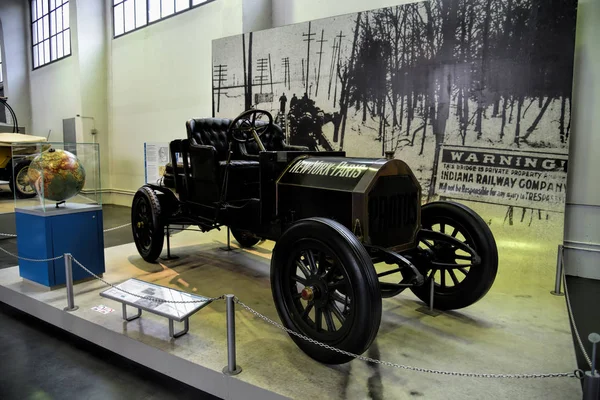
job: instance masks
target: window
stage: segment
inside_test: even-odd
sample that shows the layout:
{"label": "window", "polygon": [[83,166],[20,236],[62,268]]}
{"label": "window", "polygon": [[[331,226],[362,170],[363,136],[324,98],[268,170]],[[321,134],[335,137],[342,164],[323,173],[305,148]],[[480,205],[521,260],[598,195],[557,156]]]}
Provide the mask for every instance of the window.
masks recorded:
{"label": "window", "polygon": [[171,16],[201,5],[215,0],[113,0],[113,18],[114,38],[129,32]]}
{"label": "window", "polygon": [[68,56],[71,54],[71,43],[69,23],[69,0],[31,0],[32,40],[32,45],[33,65],[34,69]]}

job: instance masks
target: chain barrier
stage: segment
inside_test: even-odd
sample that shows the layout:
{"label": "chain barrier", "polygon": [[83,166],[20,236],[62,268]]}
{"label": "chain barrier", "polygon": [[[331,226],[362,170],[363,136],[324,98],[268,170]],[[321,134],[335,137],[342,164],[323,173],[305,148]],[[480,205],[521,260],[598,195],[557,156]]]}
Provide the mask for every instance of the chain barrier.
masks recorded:
{"label": "chain barrier", "polygon": [[569,296],[566,280],[566,276],[563,268],[562,281],[563,279],[563,284],[567,306],[568,311],[570,319],[570,323],[575,334],[578,344],[583,355],[590,368],[592,368],[592,362],[584,346],[575,322]]}
{"label": "chain barrier", "polygon": [[[492,373],[461,372],[438,370],[412,366],[385,361],[363,356],[342,350],[318,341],[294,331],[260,313],[244,303],[236,296],[233,300],[244,309],[260,319],[288,333],[308,342],[338,353],[367,362],[410,371],[441,375],[455,376],[477,378],[512,379],[529,379],[552,378],[561,378],[568,377],[581,379],[581,370],[575,370],[574,372],[552,373],[504,374]],[[180,304],[205,302],[206,301],[216,301],[225,299],[225,295],[211,298],[204,298],[204,300],[181,301],[160,299],[152,296],[142,296],[128,291],[108,282],[104,279],[91,271],[78,261],[75,257],[71,256],[73,262],[93,277],[110,287],[132,296],[154,302]],[[582,351],[587,361],[591,367],[591,361],[584,348],[580,336],[574,323],[573,316],[564,274],[563,278],[569,314],[572,322],[573,328]],[[19,259],[36,262],[43,262],[52,261],[64,258],[63,255],[47,259],[30,259],[16,255],[0,247],[0,251]],[[117,227],[110,229],[117,229],[128,225]]]}
{"label": "chain barrier", "polygon": [[[114,231],[131,225],[131,223],[126,223],[128,224],[125,224],[110,228],[103,230],[104,233]],[[0,236],[11,237],[17,238],[16,237],[18,236],[15,234],[0,233]]]}
{"label": "chain barrier", "polygon": [[108,282],[99,276],[88,269],[75,258],[76,257],[71,256],[72,261],[80,267],[85,271],[96,279],[101,281],[106,285],[112,288],[120,291],[129,295],[154,302],[163,303],[183,304],[200,303],[208,301],[212,302],[213,301],[222,300],[225,298],[225,294],[218,297],[209,298],[205,296],[203,300],[183,300],[179,301],[175,300],[167,300],[158,298],[151,296],[141,296],[123,289],[115,285]]}
{"label": "chain barrier", "polygon": [[268,323],[284,331],[301,339],[329,350],[371,363],[374,363],[391,367],[418,372],[443,375],[478,378],[516,379],[552,378],[573,377],[577,377],[577,372],[553,373],[514,374],[500,374],[482,373],[460,372],[447,371],[423,368],[394,363],[371,358],[355,354],[342,350],[336,348],[303,335],[283,326],[258,312],[242,302],[236,296],[234,301],[247,311]]}
{"label": "chain barrier", "polygon": [[0,236],[11,237],[17,237],[17,235],[16,234],[12,234],[0,233]]}
{"label": "chain barrier", "polygon": [[11,256],[21,260],[32,262],[47,262],[56,260],[64,258],[64,256],[63,255],[51,258],[45,259],[33,259],[20,256],[17,255],[8,251],[1,247],[0,246],[0,251],[1,251]]}
{"label": "chain barrier", "polygon": [[126,223],[128,224],[125,224],[111,228],[106,229],[103,231],[104,233],[109,232],[123,228],[131,225],[131,223]]}

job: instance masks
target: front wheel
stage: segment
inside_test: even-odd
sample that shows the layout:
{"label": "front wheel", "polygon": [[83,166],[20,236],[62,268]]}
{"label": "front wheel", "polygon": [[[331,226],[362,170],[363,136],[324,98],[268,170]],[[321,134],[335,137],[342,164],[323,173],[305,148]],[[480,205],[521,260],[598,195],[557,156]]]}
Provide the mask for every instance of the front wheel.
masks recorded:
{"label": "front wheel", "polygon": [[12,174],[9,180],[9,186],[10,190],[14,193],[17,198],[21,199],[32,198],[36,196],[36,193],[34,189],[31,185],[28,177],[28,173],[29,167],[31,160],[27,160],[19,163],[15,166]]}
{"label": "front wheel", "polygon": [[[359,355],[368,349],[376,336],[381,321],[382,303],[377,275],[370,258],[364,247],[349,230],[337,222],[322,218],[311,218],[297,222],[282,235],[274,248],[271,266],[271,283],[273,296],[278,314],[285,327],[306,337],[344,351]],[[351,361],[354,357],[334,351],[290,334],[295,343],[310,357],[325,364],[341,364]]]}
{"label": "front wheel", "polygon": [[144,185],[136,193],[133,200],[131,213],[132,231],[135,243],[139,253],[143,259],[149,262],[155,262],[160,255],[162,251],[164,240],[164,225],[162,221],[161,207],[157,194],[150,188]]}
{"label": "front wheel", "polygon": [[[471,209],[459,203],[440,201],[427,204],[422,207],[421,219],[423,229],[439,233],[428,238],[425,232],[420,239],[420,248],[429,254],[430,265],[416,265],[427,278],[424,285],[411,288],[412,292],[421,300],[429,305],[431,279],[435,279],[434,292],[434,308],[442,310],[450,310],[463,308],[472,305],[483,297],[493,285],[498,270],[498,253],[494,237],[488,225]],[[468,246],[462,246],[454,240],[464,243]],[[476,254],[465,250],[471,250]]]}

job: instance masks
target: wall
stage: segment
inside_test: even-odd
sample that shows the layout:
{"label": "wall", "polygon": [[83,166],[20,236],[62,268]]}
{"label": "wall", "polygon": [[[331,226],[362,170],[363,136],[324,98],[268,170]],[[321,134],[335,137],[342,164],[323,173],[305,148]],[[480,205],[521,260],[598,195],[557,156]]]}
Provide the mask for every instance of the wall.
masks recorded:
{"label": "wall", "polygon": [[573,109],[573,133],[570,144],[569,189],[567,202],[565,230],[565,243],[570,246],[594,250],[597,252],[589,251],[565,250],[566,272],[571,275],[600,279],[599,253],[600,249],[600,189],[599,180],[595,175],[600,168],[600,159],[597,155],[600,148],[600,79],[597,66],[600,65],[600,47],[597,40],[600,35],[600,3],[596,0],[579,0],[577,36],[575,56],[575,67]]}
{"label": "wall", "polygon": [[272,19],[273,0],[245,0],[243,3],[243,31],[244,33],[270,28],[274,25]]}
{"label": "wall", "polygon": [[3,65],[5,69],[4,84],[4,93],[9,99],[9,103],[16,113],[19,125],[25,126],[27,132],[31,132],[31,110],[29,76],[30,65],[29,60],[30,48],[27,43],[27,36],[23,34],[28,28],[29,12],[24,1],[20,0],[1,0],[0,5],[0,19],[2,23],[3,49]]}
{"label": "wall", "polygon": [[[35,135],[47,136],[51,130],[49,141],[63,141],[63,119],[72,118],[82,113],[79,66],[78,62],[77,17],[77,1],[70,1],[71,56],[65,58],[30,72],[31,91],[32,123],[31,133]],[[31,44],[31,32],[28,28],[27,41]],[[29,65],[32,66],[31,52],[29,52]]]}
{"label": "wall", "polygon": [[[218,0],[110,41],[110,55],[109,102],[110,126],[109,130],[111,179],[110,187],[118,193],[131,193],[144,184],[143,143],[152,141],[167,142],[173,139],[186,137],[185,121],[192,118],[212,115],[211,87],[212,75],[211,61],[212,39],[242,33],[242,0]],[[131,196],[116,197],[112,201],[130,205]]]}
{"label": "wall", "polygon": [[419,1],[411,0],[372,0],[370,1],[356,0],[334,1],[328,0],[273,0],[273,10],[272,19],[274,27],[302,22],[345,14],[409,3],[413,3]]}
{"label": "wall", "polygon": [[[77,3],[77,14],[78,26],[77,33],[81,107],[81,115],[85,117],[91,117],[95,119],[81,118],[82,132],[82,141],[91,142],[95,141],[100,144],[101,168],[102,187],[106,187],[109,182],[108,104],[107,95],[108,78],[107,43],[106,39],[107,29],[107,22],[104,11],[104,0],[85,0]],[[92,136],[91,131],[94,127],[97,132],[96,137]]]}

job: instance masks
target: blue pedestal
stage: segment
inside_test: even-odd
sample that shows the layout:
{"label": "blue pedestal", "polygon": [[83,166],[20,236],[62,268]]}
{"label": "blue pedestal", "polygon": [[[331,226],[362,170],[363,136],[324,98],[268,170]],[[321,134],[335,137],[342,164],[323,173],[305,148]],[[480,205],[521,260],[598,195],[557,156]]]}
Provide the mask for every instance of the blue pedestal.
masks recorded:
{"label": "blue pedestal", "polygon": [[[18,243],[18,256],[33,259],[48,259],[68,253],[97,275],[105,273],[104,245],[102,211],[101,205],[65,204],[59,208],[46,207],[45,213],[40,207],[15,208]],[[33,262],[19,259],[19,266],[20,276],[29,280],[51,288],[57,286],[65,284],[65,266],[64,259],[45,262]],[[91,278],[89,274],[73,263],[73,281]]]}

